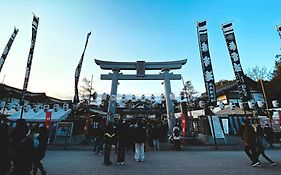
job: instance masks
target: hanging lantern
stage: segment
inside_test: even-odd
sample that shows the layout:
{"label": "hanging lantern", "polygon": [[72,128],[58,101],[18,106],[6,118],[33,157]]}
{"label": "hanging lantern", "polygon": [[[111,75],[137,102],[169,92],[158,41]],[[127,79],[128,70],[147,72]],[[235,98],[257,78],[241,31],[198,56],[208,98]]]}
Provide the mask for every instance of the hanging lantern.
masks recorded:
{"label": "hanging lantern", "polygon": [[279,107],[279,104],[277,100],[273,100],[272,103],[274,108],[275,106],[275,108]]}
{"label": "hanging lantern", "polygon": [[161,100],[162,102],[165,101],[165,97],[164,94],[161,94]]}
{"label": "hanging lantern", "polygon": [[132,95],[132,102],[135,102],[136,100],[136,96],[134,95]]}
{"label": "hanging lantern", "polygon": [[124,93],[122,96],[122,102],[125,103],[126,101],[126,95]]}
{"label": "hanging lantern", "polygon": [[56,113],[59,109],[59,104],[54,104],[53,107],[53,109]]}
{"label": "hanging lantern", "polygon": [[243,102],[239,102],[239,108],[243,110],[244,108]]}
{"label": "hanging lantern", "polygon": [[253,101],[248,101],[248,104],[250,109],[254,109],[255,105]]}
{"label": "hanging lantern", "polygon": [[63,106],[63,110],[66,111],[68,110],[69,106],[69,104],[68,103],[64,103]]}
{"label": "hanging lantern", "polygon": [[264,101],[257,101],[257,104],[259,108],[263,108],[265,104]]}
{"label": "hanging lantern", "polygon": [[219,102],[219,106],[222,111],[225,107],[224,103],[223,102]]}
{"label": "hanging lantern", "polygon": [[205,108],[205,102],[203,101],[199,101],[199,107],[201,108]]}
{"label": "hanging lantern", "polygon": [[102,95],[102,101],[105,101],[107,99],[107,95],[108,94],[104,93]]}
{"label": "hanging lantern", "polygon": [[154,103],[155,101],[155,97],[153,93],[151,96],[151,102]]}
{"label": "hanging lantern", "polygon": [[142,95],[141,97],[141,101],[144,102],[145,100],[145,95]]}
{"label": "hanging lantern", "polygon": [[44,112],[47,112],[49,110],[50,106],[48,105],[44,105],[43,110],[44,108]]}
{"label": "hanging lantern", "polygon": [[18,104],[15,104],[14,109],[17,111],[21,110],[20,109],[20,104],[16,103]]}

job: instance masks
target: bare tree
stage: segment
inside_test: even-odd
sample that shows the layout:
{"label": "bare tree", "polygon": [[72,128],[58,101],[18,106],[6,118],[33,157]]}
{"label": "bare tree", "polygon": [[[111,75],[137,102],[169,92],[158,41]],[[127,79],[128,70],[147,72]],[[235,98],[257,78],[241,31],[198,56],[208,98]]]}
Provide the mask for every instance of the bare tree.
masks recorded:
{"label": "bare tree", "polygon": [[80,86],[80,88],[79,93],[82,99],[87,100],[89,104],[90,104],[90,103],[95,101],[97,95],[96,92],[92,86],[91,81],[86,78],[84,78],[82,79],[83,85]]}
{"label": "bare tree", "polygon": [[184,98],[188,98],[186,99],[190,102],[191,101],[193,101],[195,95],[199,93],[196,91],[195,91],[194,87],[189,79],[188,82],[187,80],[184,84],[183,91],[184,94]]}
{"label": "bare tree", "polygon": [[247,68],[247,72],[246,75],[255,81],[262,80],[267,80],[271,79],[271,75],[273,75],[267,70],[268,69],[264,66],[260,68],[259,66],[255,66],[255,67],[248,69]]}

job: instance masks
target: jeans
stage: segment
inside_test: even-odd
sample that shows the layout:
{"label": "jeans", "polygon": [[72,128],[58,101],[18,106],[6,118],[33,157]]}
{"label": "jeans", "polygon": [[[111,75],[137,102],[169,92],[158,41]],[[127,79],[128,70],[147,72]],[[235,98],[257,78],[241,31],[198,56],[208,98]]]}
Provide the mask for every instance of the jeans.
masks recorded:
{"label": "jeans", "polygon": [[145,157],[144,152],[144,143],[135,143],[135,160],[139,161],[143,161]]}

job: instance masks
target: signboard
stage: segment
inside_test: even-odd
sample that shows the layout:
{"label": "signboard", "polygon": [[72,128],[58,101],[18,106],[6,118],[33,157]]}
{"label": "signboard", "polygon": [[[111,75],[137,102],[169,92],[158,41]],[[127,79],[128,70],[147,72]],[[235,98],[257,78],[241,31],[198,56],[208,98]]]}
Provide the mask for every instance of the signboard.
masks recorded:
{"label": "signboard", "polygon": [[73,123],[71,122],[58,122],[56,132],[56,136],[58,136],[71,137],[73,128]]}
{"label": "signboard", "polygon": [[[220,121],[218,116],[208,116],[208,119],[212,135],[214,138],[214,133],[215,133],[216,138],[218,139],[219,138],[223,138],[224,140],[224,135],[221,125]],[[214,129],[214,132],[213,134],[213,129],[211,121],[211,117],[212,117]]]}
{"label": "signboard", "polygon": [[228,119],[220,119],[222,120],[222,124],[224,132],[224,134],[229,134],[229,130]]}

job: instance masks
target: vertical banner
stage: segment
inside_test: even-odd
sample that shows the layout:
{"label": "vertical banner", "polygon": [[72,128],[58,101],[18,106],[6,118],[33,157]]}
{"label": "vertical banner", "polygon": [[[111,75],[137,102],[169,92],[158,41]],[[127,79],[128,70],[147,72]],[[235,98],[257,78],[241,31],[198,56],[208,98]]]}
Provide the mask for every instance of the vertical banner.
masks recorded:
{"label": "vertical banner", "polygon": [[45,125],[47,129],[49,129],[51,125],[51,118],[52,112],[46,112]]}
{"label": "vertical banner", "polygon": [[186,117],[184,113],[181,113],[181,118],[182,130],[182,134],[184,138],[186,135]]}
{"label": "vertical banner", "polygon": [[0,59],[0,73],[1,71],[1,70],[8,54],[11,47],[16,36],[18,32],[18,29],[15,27],[13,32],[4,50]]}
{"label": "vertical banner", "polygon": [[24,105],[25,95],[28,85],[29,78],[31,69],[32,61],[35,45],[36,38],[37,34],[37,32],[39,21],[39,17],[38,17],[34,15],[33,14],[32,31],[32,36],[30,49],[27,62],[25,77],[23,88],[22,92],[21,105]]}
{"label": "vertical banner", "polygon": [[238,87],[239,93],[241,96],[241,100],[244,102],[248,101],[252,99],[249,88],[247,86],[244,78],[245,76],[243,72],[241,64],[235,37],[232,25],[232,23],[226,23],[228,24],[223,24],[222,27],[223,32],[226,42],[229,53],[231,59],[234,72],[236,79],[236,80]]}
{"label": "vertical banner", "polygon": [[87,35],[87,37],[85,45],[84,50],[81,57],[78,65],[75,72],[75,93],[73,103],[76,104],[79,102],[79,98],[78,85],[80,74],[82,66],[84,56],[85,52],[88,42],[89,38],[91,34],[91,33],[90,31]]}
{"label": "vertical banner", "polygon": [[276,28],[280,38],[281,40],[281,26],[276,26]]}
{"label": "vertical banner", "polygon": [[216,90],[214,76],[211,61],[208,43],[208,38],[206,25],[206,21],[200,21],[202,22],[197,22],[197,26],[198,40],[200,54],[202,67],[203,74],[204,78],[205,86],[208,96],[209,103],[207,104],[210,106],[216,106]]}

